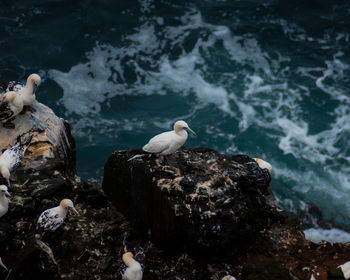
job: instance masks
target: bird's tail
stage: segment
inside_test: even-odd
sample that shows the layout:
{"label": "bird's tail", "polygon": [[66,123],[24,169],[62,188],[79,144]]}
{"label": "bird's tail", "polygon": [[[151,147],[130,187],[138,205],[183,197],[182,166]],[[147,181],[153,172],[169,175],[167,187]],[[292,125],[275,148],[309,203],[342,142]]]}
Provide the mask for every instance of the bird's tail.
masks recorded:
{"label": "bird's tail", "polygon": [[145,156],[147,154],[138,154],[134,156],[127,160],[127,161],[131,161],[138,158]]}

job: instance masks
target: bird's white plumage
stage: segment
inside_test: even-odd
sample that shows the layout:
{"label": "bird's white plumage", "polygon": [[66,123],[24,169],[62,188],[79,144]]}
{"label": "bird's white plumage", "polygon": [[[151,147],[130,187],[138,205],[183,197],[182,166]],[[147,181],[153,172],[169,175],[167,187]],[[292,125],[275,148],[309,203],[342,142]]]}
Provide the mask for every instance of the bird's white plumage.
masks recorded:
{"label": "bird's white plumage", "polygon": [[3,185],[0,185],[0,217],[4,216],[8,211],[8,208],[10,200],[9,200],[7,196],[10,196],[7,186]]}
{"label": "bird's white plumage", "polygon": [[224,276],[221,280],[236,280],[236,278],[230,275],[226,275],[228,276]]}
{"label": "bird's white plumage", "polygon": [[27,79],[26,85],[18,90],[18,94],[23,98],[23,104],[26,106],[30,106],[35,100],[35,93],[37,89],[41,82],[41,79],[39,75],[35,74],[31,74]]}
{"label": "bird's white plumage", "polygon": [[5,122],[13,118],[19,114],[23,109],[24,104],[22,96],[21,96],[17,93],[13,91],[10,91],[3,94],[0,106],[0,120],[1,122]]}
{"label": "bird's white plumage", "polygon": [[347,262],[343,264],[338,266],[338,268],[340,267],[344,276],[345,279],[350,279],[350,261],[348,262]]}
{"label": "bird's white plumage", "polygon": [[153,137],[149,141],[142,149],[147,152],[152,153],[163,155],[168,155],[173,153],[181,147],[183,146],[187,139],[188,135],[186,129],[195,134],[189,127],[186,122],[182,121],[177,121],[174,125],[174,130],[170,131],[164,132]]}
{"label": "bird's white plumage", "polygon": [[259,158],[254,158],[254,159],[258,164],[261,169],[267,169],[269,172],[270,174],[272,171],[272,165],[269,163]]}
{"label": "bird's white plumage", "polygon": [[20,163],[27,148],[31,140],[31,137],[28,137],[26,141],[23,144],[21,141],[21,137],[18,137],[16,143],[10,148],[6,150],[1,154],[0,159],[0,173],[7,181],[9,185],[11,183],[9,182],[10,176],[11,171],[15,169]]}
{"label": "bird's white plumage", "polygon": [[27,80],[25,85],[19,82],[10,82],[6,90],[7,91],[14,91],[16,92],[22,97],[24,106],[29,106],[34,102],[35,98],[35,93],[37,89],[37,88],[41,83],[41,79],[39,75],[34,73],[28,76]]}
{"label": "bird's white plumage", "polygon": [[75,210],[74,205],[72,201],[68,199],[65,199],[60,202],[60,205],[56,207],[50,208],[41,213],[37,222],[37,229],[40,229],[48,231],[54,231],[63,224],[64,221],[67,215],[68,211],[69,208],[78,213],[76,209]]}
{"label": "bird's white plumage", "polygon": [[122,277],[123,280],[141,280],[143,276],[143,273],[142,268],[140,263],[136,261],[133,257],[133,254],[129,252],[128,252],[124,254],[123,255],[122,259],[125,264],[127,267],[127,268],[123,274]]}

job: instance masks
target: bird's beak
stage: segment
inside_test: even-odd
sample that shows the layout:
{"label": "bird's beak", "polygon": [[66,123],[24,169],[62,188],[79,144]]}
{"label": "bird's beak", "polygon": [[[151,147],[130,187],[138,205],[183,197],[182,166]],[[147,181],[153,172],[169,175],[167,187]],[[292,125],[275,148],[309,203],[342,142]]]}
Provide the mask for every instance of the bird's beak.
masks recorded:
{"label": "bird's beak", "polygon": [[33,93],[34,95],[38,87],[34,82],[33,87]]}
{"label": "bird's beak", "polygon": [[196,134],[193,130],[188,127],[187,126],[188,131],[192,133],[192,134],[196,136]]}
{"label": "bird's beak", "polygon": [[78,211],[73,207],[71,208],[78,217],[80,215]]}
{"label": "bird's beak", "polygon": [[5,195],[8,195],[6,196],[11,197],[11,194],[7,191],[5,191]]}

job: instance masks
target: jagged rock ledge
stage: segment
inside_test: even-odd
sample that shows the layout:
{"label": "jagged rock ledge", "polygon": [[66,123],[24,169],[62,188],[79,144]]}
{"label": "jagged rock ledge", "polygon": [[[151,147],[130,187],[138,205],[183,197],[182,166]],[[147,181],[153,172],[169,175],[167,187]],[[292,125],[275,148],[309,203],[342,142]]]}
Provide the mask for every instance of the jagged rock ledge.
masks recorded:
{"label": "jagged rock ledge", "polygon": [[114,152],[105,165],[103,185],[104,192],[111,198],[116,207],[130,219],[137,230],[146,232],[149,228],[154,242],[172,251],[185,248],[193,252],[202,253],[234,255],[246,250],[260,231],[283,217],[275,206],[268,201],[270,176],[268,172],[259,168],[258,164],[252,159],[247,156],[237,156],[230,158],[209,149],[199,148],[191,150],[184,149],[173,155],[166,157],[160,157],[153,155],[145,155],[129,161],[134,156],[142,152],[138,150]]}

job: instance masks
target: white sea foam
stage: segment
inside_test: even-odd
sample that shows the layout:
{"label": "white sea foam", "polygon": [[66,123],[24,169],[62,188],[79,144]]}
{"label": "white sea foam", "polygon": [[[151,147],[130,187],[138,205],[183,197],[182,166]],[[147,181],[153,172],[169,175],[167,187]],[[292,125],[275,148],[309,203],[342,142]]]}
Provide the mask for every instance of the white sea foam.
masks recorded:
{"label": "white sea foam", "polygon": [[[73,66],[67,73],[54,69],[49,71],[49,77],[57,82],[63,89],[62,103],[66,109],[67,115],[71,119],[75,133],[82,137],[91,129],[99,126],[101,134],[105,133],[117,137],[118,131],[127,130],[143,130],[142,117],[123,118],[116,120],[110,120],[100,111],[103,105],[108,105],[114,97],[122,95],[127,96],[160,96],[174,94],[185,104],[188,99],[194,100],[192,105],[182,116],[192,117],[211,105],[215,108],[222,119],[226,118],[238,125],[230,131],[225,131],[211,125],[202,125],[208,136],[201,144],[230,153],[241,152],[234,141],[236,136],[243,135],[251,127],[264,132],[265,142],[272,143],[282,156],[291,155],[299,165],[285,165],[281,162],[273,162],[274,169],[273,178],[288,182],[293,186],[290,191],[296,200],[302,195],[310,197],[309,201],[319,205],[321,200],[334,201],[336,207],[324,205],[330,218],[348,210],[350,203],[344,200],[338,201],[350,188],[349,168],[338,161],[350,161],[350,152],[340,142],[347,142],[350,129],[350,98],[345,87],[341,87],[338,82],[346,79],[349,73],[349,66],[343,53],[336,51],[333,57],[320,66],[299,65],[295,70],[291,69],[293,62],[287,54],[271,53],[260,46],[257,38],[249,34],[238,35],[226,26],[207,23],[198,11],[191,9],[178,18],[179,25],[165,25],[162,17],[150,17],[144,16],[142,24],[124,36],[118,46],[96,43],[95,48],[86,54],[86,61]],[[334,107],[324,107],[329,123],[321,129],[313,129],[315,124],[307,119],[303,101],[317,94],[324,94],[326,100],[334,100]],[[326,42],[324,38],[311,38],[304,29],[285,20],[272,20],[271,23],[281,26],[285,35],[293,41],[303,41],[314,40],[325,46]],[[208,58],[220,46],[220,58],[230,63],[232,68],[226,68],[217,75],[218,70],[208,62]],[[155,116],[148,120],[159,127],[169,128],[175,117],[159,118]],[[295,84],[293,77],[307,79],[317,86],[320,92],[311,92],[307,84]],[[153,8],[153,1],[147,1],[140,7],[147,15]],[[193,39],[195,31],[200,33],[191,47],[185,47],[187,39]],[[337,41],[348,40],[348,34],[338,34]],[[300,207],[299,203],[284,203],[286,208]],[[226,139],[225,143],[211,144],[211,140]],[[251,139],[260,150],[264,150],[255,139]],[[178,54],[174,55],[174,48]]]}
{"label": "white sea foam", "polygon": [[315,228],[310,228],[306,230],[304,230],[305,238],[312,241],[317,243],[323,240],[333,243],[343,243],[350,242],[350,233],[336,228],[329,229]]}

